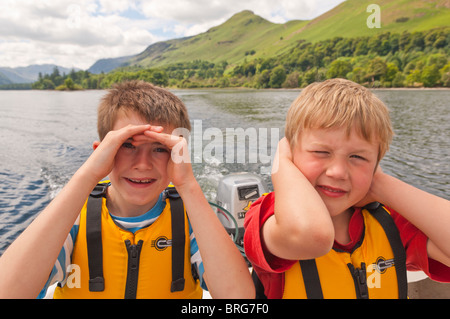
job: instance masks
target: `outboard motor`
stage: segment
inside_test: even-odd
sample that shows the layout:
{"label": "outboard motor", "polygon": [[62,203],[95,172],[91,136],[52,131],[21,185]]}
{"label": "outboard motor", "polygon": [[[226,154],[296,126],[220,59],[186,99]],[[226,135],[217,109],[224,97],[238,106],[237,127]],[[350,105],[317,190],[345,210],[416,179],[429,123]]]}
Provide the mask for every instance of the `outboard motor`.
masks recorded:
{"label": "outboard motor", "polygon": [[[229,234],[232,235],[236,244],[243,246],[244,226],[244,217],[253,202],[257,199],[264,193],[268,192],[267,186],[263,179],[257,175],[249,173],[235,173],[223,177],[219,182],[217,191],[216,200],[218,206],[217,213],[219,219]],[[236,235],[236,228],[238,232]],[[226,211],[222,210],[223,207]]]}

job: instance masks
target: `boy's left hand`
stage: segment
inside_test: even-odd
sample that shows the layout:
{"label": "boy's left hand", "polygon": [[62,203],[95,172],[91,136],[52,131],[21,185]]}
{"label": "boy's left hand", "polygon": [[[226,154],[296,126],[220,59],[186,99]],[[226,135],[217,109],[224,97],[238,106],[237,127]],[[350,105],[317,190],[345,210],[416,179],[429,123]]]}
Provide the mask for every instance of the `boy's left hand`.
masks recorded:
{"label": "boy's left hand", "polygon": [[195,180],[192,169],[189,150],[187,142],[184,137],[155,131],[156,130],[146,130],[143,135],[135,136],[134,138],[133,145],[137,146],[155,140],[162,144],[172,151],[167,166],[167,171],[171,182],[178,188],[188,184],[190,182]]}
{"label": "boy's left hand", "polygon": [[359,207],[363,207],[373,202],[380,201],[380,200],[376,194],[378,194],[377,191],[377,187],[381,185],[382,184],[381,179],[385,174],[382,170],[379,164],[374,174],[371,185],[368,192],[364,198],[354,205],[354,206]]}

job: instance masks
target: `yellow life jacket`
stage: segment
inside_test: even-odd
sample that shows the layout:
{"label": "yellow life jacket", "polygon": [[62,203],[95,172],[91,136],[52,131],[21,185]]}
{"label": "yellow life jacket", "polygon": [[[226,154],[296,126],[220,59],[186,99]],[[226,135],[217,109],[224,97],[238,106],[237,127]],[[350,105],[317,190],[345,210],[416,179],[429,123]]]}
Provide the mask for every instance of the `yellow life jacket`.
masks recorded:
{"label": "yellow life jacket", "polygon": [[364,231],[361,241],[356,245],[350,253],[333,248],[329,253],[316,259],[299,261],[291,268],[285,272],[283,298],[337,299],[356,298],[362,299],[371,298],[407,298],[406,254],[397,229],[394,222],[386,208],[380,205],[375,209],[363,209]]}
{"label": "yellow life jacket", "polygon": [[133,233],[123,229],[116,224],[110,215],[106,206],[106,186],[99,184],[85,204],[80,214],[80,222],[79,229],[72,255],[72,264],[79,266],[81,279],[79,287],[66,284],[55,289],[54,298],[168,298],[201,298],[203,292],[198,279],[193,276],[191,269],[189,227],[186,213],[181,199],[173,187],[167,189],[166,207],[154,223]]}

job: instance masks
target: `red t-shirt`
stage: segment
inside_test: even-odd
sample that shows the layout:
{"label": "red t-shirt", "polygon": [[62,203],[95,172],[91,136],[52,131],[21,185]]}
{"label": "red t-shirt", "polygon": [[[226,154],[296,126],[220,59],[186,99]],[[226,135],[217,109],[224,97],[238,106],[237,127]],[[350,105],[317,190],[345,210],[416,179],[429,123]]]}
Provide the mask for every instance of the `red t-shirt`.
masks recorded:
{"label": "red t-shirt", "polygon": [[[286,260],[272,255],[264,250],[261,240],[261,229],[267,219],[274,214],[274,192],[260,198],[254,203],[246,214],[245,221],[245,227],[244,246],[247,257],[252,264],[254,269],[258,275],[265,288],[265,293],[268,298],[281,299],[284,285],[284,273],[298,261],[292,260]],[[407,270],[414,271],[422,270],[433,280],[444,282],[450,282],[450,268],[427,257],[427,236],[399,214],[391,209],[389,209],[396,225],[399,230],[401,239],[406,251],[407,260],[406,258]],[[346,245],[342,245],[335,241],[334,247],[337,248],[350,251],[357,242],[361,239],[363,228],[363,219],[360,208],[355,208],[354,214],[352,215],[349,226],[349,234],[352,241]]]}

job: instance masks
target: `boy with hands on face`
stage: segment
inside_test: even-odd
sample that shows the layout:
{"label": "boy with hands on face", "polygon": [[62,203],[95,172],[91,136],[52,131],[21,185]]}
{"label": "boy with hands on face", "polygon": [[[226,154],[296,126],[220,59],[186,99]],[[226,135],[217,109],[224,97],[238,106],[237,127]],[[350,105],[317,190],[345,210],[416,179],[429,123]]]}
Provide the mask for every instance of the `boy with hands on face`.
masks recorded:
{"label": "boy with hands on face", "polygon": [[[387,107],[366,88],[345,79],[331,79],[324,82],[312,84],[303,90],[288,111],[284,138],[279,143],[272,171],[273,192],[257,200],[246,214],[244,243],[245,251],[264,288],[264,295],[269,298],[406,298],[406,270],[422,270],[433,280],[450,282],[450,202],[420,190],[384,173],[378,165],[388,149],[393,134]],[[366,206],[373,202],[384,204]]]}
{"label": "boy with hands on face", "polygon": [[[176,128],[191,129],[185,105],[170,92],[141,81],[132,81],[116,85],[102,100],[99,107],[98,120],[99,141],[93,143],[94,151],[61,191],[44,210],[7,249],[0,259],[0,298],[33,298],[45,295],[45,290],[53,283],[60,282],[54,293],[54,298],[124,298],[132,290],[131,296],[138,298],[202,298],[202,287],[206,284],[213,298],[254,298],[254,288],[245,261],[207,202],[193,174],[185,138],[171,134]],[[100,291],[91,291],[89,285],[89,254],[87,250],[87,229],[89,225],[87,199],[94,188],[105,176],[109,176],[110,186],[106,186],[101,204],[101,232],[104,284]],[[184,237],[183,278],[183,284],[174,291],[171,287],[173,262],[171,252],[173,235],[171,225],[175,217],[166,190],[168,183],[172,183],[183,202]],[[78,286],[71,285],[66,270],[68,265],[78,265],[82,280]]]}

